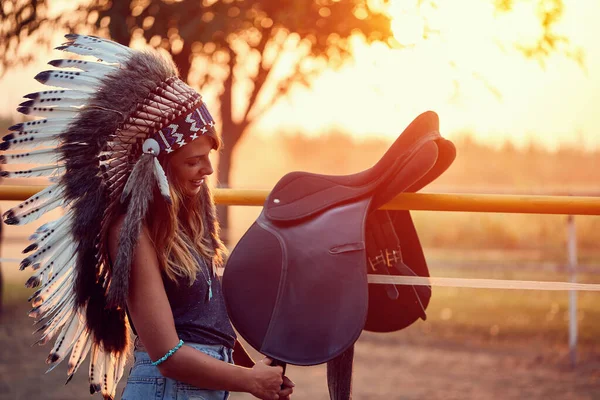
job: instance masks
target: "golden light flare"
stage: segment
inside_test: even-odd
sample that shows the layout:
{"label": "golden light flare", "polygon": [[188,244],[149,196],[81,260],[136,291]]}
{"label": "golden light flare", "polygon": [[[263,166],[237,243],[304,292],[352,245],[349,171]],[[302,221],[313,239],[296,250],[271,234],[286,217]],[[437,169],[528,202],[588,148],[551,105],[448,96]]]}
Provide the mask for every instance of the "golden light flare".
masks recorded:
{"label": "golden light flare", "polygon": [[403,12],[398,14],[393,14],[393,18],[391,24],[391,28],[395,39],[402,45],[406,46],[415,45],[422,41],[424,32],[425,24],[422,17],[418,15]]}

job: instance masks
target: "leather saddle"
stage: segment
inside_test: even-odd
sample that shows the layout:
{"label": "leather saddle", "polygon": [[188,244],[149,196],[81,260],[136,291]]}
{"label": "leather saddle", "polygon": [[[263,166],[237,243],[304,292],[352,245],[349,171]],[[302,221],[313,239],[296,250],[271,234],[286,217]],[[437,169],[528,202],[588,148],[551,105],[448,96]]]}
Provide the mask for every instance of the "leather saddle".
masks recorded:
{"label": "leather saddle", "polygon": [[262,212],[236,245],[227,262],[223,277],[223,289],[229,315],[236,330],[253,347],[261,353],[282,362],[297,365],[313,365],[327,362],[339,356],[353,345],[364,329],[379,332],[388,332],[403,329],[424,316],[432,293],[429,286],[391,285],[367,285],[367,274],[412,275],[428,277],[429,273],[413,222],[408,210],[378,210],[401,192],[416,192],[442,174],[452,163],[456,154],[454,145],[440,136],[438,115],[430,111],[419,115],[403,132],[374,166],[356,174],[341,176],[322,175],[304,172],[292,172],[282,177],[266,199]]}

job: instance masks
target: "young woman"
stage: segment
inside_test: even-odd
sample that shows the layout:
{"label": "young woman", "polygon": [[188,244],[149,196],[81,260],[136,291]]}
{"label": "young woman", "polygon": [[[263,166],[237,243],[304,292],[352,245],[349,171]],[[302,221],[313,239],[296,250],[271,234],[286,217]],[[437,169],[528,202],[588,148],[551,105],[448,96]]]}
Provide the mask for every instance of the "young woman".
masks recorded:
{"label": "young woman", "polygon": [[[206,197],[206,178],[214,172],[208,154],[219,147],[218,139],[202,136],[161,160],[171,188],[172,206],[165,207],[160,196],[154,196],[155,204],[151,205],[133,258],[127,303],[130,319],[137,334],[135,346],[135,360],[122,399],[128,400],[153,398],[155,392],[164,391],[166,399],[200,398],[205,399],[225,399],[228,391],[248,392],[261,399],[286,399],[291,394],[293,385],[287,377],[282,377],[282,367],[270,367],[271,359],[265,358],[248,369],[250,363],[236,337],[228,318],[222,295],[218,277],[213,274],[213,264],[220,262],[222,248],[213,249],[205,239],[202,214],[211,214],[214,206],[211,199]],[[109,234],[111,258],[116,258],[120,228],[124,218],[120,218],[111,228]],[[158,366],[152,365],[152,361],[158,360],[178,345],[180,339],[186,343]],[[232,350],[236,347],[233,359],[239,358],[246,367],[232,365]]]}
{"label": "young woman", "polygon": [[128,321],[136,335],[133,365],[123,395],[123,399],[226,399],[229,391],[244,391],[262,399],[288,399],[294,386],[267,357],[254,364],[239,344],[227,314],[216,269],[223,263],[224,247],[218,236],[218,224],[206,179],[213,171],[208,154],[221,146],[214,121],[200,95],[177,77],[177,68],[168,56],[153,50],[138,51],[95,36],[67,34],[67,42],[56,49],[99,60],[59,59],[49,62],[58,69],[39,72],[35,79],[49,86],[63,88],[30,93],[18,109],[22,114],[44,118],[14,125],[0,144],[0,150],[22,150],[21,154],[0,153],[0,164],[41,164],[36,168],[2,171],[2,177],[52,177],[52,184],[3,215],[6,224],[26,224],[60,205],[66,209],[60,217],[39,227],[32,236],[21,269],[31,266],[34,271],[27,284],[39,288],[32,297],[31,316],[42,321],[40,344],[55,340],[47,362],[54,366],[67,358],[69,381],[90,354],[89,380],[91,393],[101,392],[104,399],[113,399],[129,353]]}

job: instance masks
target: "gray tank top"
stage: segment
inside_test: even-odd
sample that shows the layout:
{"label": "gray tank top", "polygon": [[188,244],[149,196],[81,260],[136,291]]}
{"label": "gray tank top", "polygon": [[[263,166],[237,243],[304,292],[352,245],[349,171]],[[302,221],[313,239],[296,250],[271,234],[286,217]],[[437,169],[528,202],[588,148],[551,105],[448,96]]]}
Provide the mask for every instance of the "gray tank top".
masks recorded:
{"label": "gray tank top", "polygon": [[[198,274],[194,283],[190,286],[187,278],[179,278],[176,283],[163,274],[164,287],[171,307],[178,336],[185,342],[189,342],[212,345],[222,345],[228,348],[233,348],[236,340],[236,335],[229,320],[223,296],[219,276],[212,276],[212,270],[202,258],[196,257],[200,264],[201,269]],[[133,323],[129,317],[133,332],[137,335]],[[210,288],[207,280],[207,276],[211,277]]]}

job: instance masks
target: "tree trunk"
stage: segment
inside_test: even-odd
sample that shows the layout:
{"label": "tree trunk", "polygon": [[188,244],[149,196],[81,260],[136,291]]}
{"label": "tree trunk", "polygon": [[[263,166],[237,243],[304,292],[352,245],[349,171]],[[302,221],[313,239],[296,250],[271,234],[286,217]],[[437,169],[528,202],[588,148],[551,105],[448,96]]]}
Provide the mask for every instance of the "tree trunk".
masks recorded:
{"label": "tree trunk", "polygon": [[[232,155],[239,140],[243,133],[244,127],[240,125],[233,123],[230,118],[224,118],[223,125],[224,146],[219,154],[219,159],[217,175],[218,180],[217,187],[222,188],[230,188],[232,164],[233,159]],[[228,247],[231,243],[231,238],[228,214],[228,206],[221,205],[217,205],[217,212],[221,229],[221,238]]]}
{"label": "tree trunk", "polygon": [[187,83],[188,78],[191,68],[191,58],[192,46],[190,42],[186,41],[183,46],[181,51],[177,54],[172,56],[173,60],[177,66],[180,78]]}
{"label": "tree trunk", "polygon": [[[232,159],[232,155],[236,145],[241,137],[245,129],[244,125],[236,123],[233,119],[233,71],[236,61],[236,56],[233,50],[229,48],[229,57],[228,66],[229,72],[228,77],[223,81],[224,89],[220,97],[222,125],[222,136],[224,144],[220,154],[218,169],[218,186],[222,188],[228,188],[230,184]],[[221,239],[228,248],[231,244],[231,237],[229,229],[228,206],[218,205],[217,212],[221,228]]]}
{"label": "tree trunk", "polygon": [[[229,146],[225,146],[219,155],[219,159],[217,175],[218,180],[217,187],[222,188],[229,188],[232,153],[233,148]],[[225,245],[229,247],[231,235],[230,236],[229,229],[228,206],[222,205],[217,205],[217,214],[221,230],[220,236]]]}

